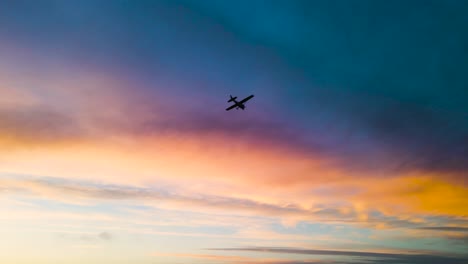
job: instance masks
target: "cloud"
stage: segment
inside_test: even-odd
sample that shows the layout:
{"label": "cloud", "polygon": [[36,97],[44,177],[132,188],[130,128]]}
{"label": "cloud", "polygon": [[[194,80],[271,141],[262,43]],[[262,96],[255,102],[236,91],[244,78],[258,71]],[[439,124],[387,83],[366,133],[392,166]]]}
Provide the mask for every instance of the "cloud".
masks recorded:
{"label": "cloud", "polygon": [[[243,214],[278,218],[287,223],[294,225],[301,221],[319,221],[329,223],[338,223],[358,225],[370,228],[387,229],[396,228],[428,230],[441,223],[457,224],[457,230],[465,230],[461,228],[467,224],[466,219],[448,216],[442,217],[425,216],[416,213],[400,216],[385,214],[376,209],[363,211],[359,211],[351,204],[347,206],[328,204],[305,207],[297,203],[284,201],[277,203],[261,202],[251,198],[238,198],[234,196],[216,195],[209,195],[193,192],[182,191],[175,188],[155,187],[139,187],[128,185],[117,185],[50,177],[16,176],[12,176],[1,179],[2,188],[9,190],[51,199],[69,201],[73,203],[94,203],[98,201],[141,201],[150,206],[176,208],[190,206],[191,210],[200,211],[208,210],[230,214]],[[449,229],[446,231],[454,231],[456,227],[439,227],[439,229]],[[439,236],[445,237],[444,233]],[[101,234],[105,238],[106,234]]]}
{"label": "cloud", "polygon": [[419,227],[419,229],[437,231],[445,231],[462,232],[468,232],[468,227],[464,227],[448,226],[429,226],[425,227]]}
{"label": "cloud", "polygon": [[109,233],[107,232],[103,232],[98,235],[100,239],[105,240],[107,241],[112,240],[113,236]]}
{"label": "cloud", "polygon": [[34,194],[41,195],[52,196],[59,197],[64,195],[76,197],[101,199],[120,200],[130,199],[144,200],[167,201],[184,204],[189,204],[197,206],[222,209],[223,208],[234,210],[253,212],[261,212],[267,215],[312,215],[313,212],[292,204],[284,205],[280,205],[258,202],[253,200],[230,197],[198,194],[185,194],[162,189],[150,188],[145,188],[129,186],[104,184],[100,184],[82,181],[76,181],[59,178],[43,177],[37,178],[25,177],[21,177],[22,179],[9,180],[4,183],[10,186],[21,186]]}
{"label": "cloud", "polygon": [[188,259],[200,259],[211,262],[221,263],[244,264],[300,264],[335,264],[339,264],[339,262],[330,261],[310,260],[292,260],[273,258],[265,258],[264,256],[258,257],[235,256],[225,255],[203,254],[176,253],[153,253],[150,255],[157,257],[187,258]]}
{"label": "cloud", "polygon": [[[242,248],[213,248],[207,250],[224,251],[244,251],[262,253],[262,254],[269,253],[294,254],[305,255],[318,255],[337,256],[358,257],[362,259],[362,262],[358,261],[354,262],[352,261],[346,263],[392,263],[409,264],[428,263],[441,264],[445,263],[458,264],[464,263],[468,260],[468,256],[445,256],[426,254],[415,254],[393,253],[368,252],[364,251],[361,252],[357,251],[322,250],[295,248],[282,248],[274,247],[276,248],[262,247],[246,247]],[[303,263],[301,262],[284,262],[287,263]]]}
{"label": "cloud", "polygon": [[53,110],[47,107],[25,107],[17,109],[5,109],[0,107],[0,143],[27,144],[27,143],[40,144],[52,144],[58,141],[71,140],[80,136],[82,132],[76,120],[65,114]]}
{"label": "cloud", "polygon": [[97,234],[93,233],[76,234],[74,233],[59,233],[58,236],[63,239],[78,241],[90,243],[97,243],[101,241],[111,241],[113,237],[111,233],[107,232],[102,232]]}
{"label": "cloud", "polygon": [[[10,92],[0,99],[0,144],[41,144],[39,149],[13,152],[8,149],[1,153],[1,171],[65,177],[15,180],[0,178],[2,196],[21,191],[51,199],[90,203],[130,200],[146,204],[189,210],[213,210],[226,214],[247,213],[251,215],[293,219],[294,224],[300,221],[357,224],[376,229],[397,227],[444,236],[445,232],[464,233],[462,224],[454,230],[455,215],[466,217],[466,180],[468,159],[466,51],[467,4],[461,1],[432,1],[428,3],[400,1],[364,1],[360,3],[332,1],[257,2],[199,1],[186,5],[178,2],[59,3],[9,4],[7,8],[0,8],[0,58],[0,86],[31,91],[32,98],[22,101],[22,93]],[[249,111],[225,113],[224,97],[231,90],[239,95],[248,92],[257,94]],[[104,137],[84,144],[67,144],[59,150],[48,147],[58,142],[73,141],[85,135],[84,127],[98,130]],[[168,180],[170,187],[151,187],[146,183],[160,180]],[[431,220],[427,215],[449,215],[444,221]],[[319,195],[313,191],[325,185],[330,188]],[[462,184],[455,184],[448,179],[456,174]],[[104,240],[113,236],[91,234],[97,239]],[[46,106],[30,107],[38,99]],[[118,185],[95,183],[99,181],[126,184]],[[331,161],[330,167],[322,166],[322,160]],[[94,182],[70,180],[86,178]],[[160,105],[170,106],[158,112]],[[148,141],[145,132],[154,136]],[[209,114],[219,110],[223,114]]]}
{"label": "cloud", "polygon": [[461,247],[466,247],[466,246],[468,243],[468,235],[447,235],[446,238],[450,240],[453,244],[463,246]]}
{"label": "cloud", "polygon": [[147,134],[169,133],[175,135],[200,137],[211,136],[221,136],[228,140],[235,142],[240,142],[244,141],[253,146],[260,147],[275,147],[289,150],[289,151],[309,153],[318,156],[322,150],[318,140],[310,140],[310,137],[298,132],[290,123],[280,120],[273,120],[267,116],[263,116],[254,112],[248,115],[234,115],[226,116],[225,112],[215,113],[201,109],[195,109],[190,112],[171,115],[171,118],[165,118],[153,121],[149,120],[138,125],[136,128],[140,133]]}
{"label": "cloud", "polygon": [[151,254],[152,256],[159,257],[168,257],[196,259],[200,259],[209,261],[213,261],[225,263],[225,262],[230,263],[248,263],[257,262],[255,261],[259,259],[254,258],[238,256],[215,255],[211,254],[200,254],[178,253],[156,253],[156,252]]}

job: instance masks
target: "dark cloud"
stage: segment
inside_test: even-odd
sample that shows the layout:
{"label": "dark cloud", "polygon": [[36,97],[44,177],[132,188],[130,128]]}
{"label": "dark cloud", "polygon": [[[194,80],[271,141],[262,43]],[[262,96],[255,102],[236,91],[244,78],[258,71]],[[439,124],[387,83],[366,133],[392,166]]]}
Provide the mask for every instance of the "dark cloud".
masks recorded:
{"label": "dark cloud", "polygon": [[[426,234],[425,235],[427,238],[432,237],[439,237],[447,241],[454,246],[466,247],[468,244],[468,227],[457,226],[421,226],[415,228],[419,230],[424,230]],[[468,220],[465,220],[464,223],[460,223],[465,226],[466,226]],[[455,218],[451,223],[456,222]]]}
{"label": "dark cloud", "polygon": [[[445,263],[456,264],[466,263],[468,260],[468,256],[446,256],[426,254],[410,254],[388,253],[366,252],[350,251],[328,250],[300,249],[302,248],[261,247],[246,247],[242,248],[213,248],[207,250],[228,251],[246,251],[262,253],[300,254],[303,255],[317,255],[336,256],[357,257],[357,260],[353,259],[344,263],[386,263],[409,264],[428,263],[441,264]],[[315,263],[313,262],[302,262],[293,261],[289,262],[283,262],[286,263]],[[335,263],[341,263],[340,261]]]}
{"label": "dark cloud", "polygon": [[446,231],[463,232],[468,232],[468,227],[462,227],[444,226],[430,226],[428,227],[420,227],[419,229],[427,230],[440,231]]}
{"label": "dark cloud", "polygon": [[461,236],[448,236],[445,238],[449,239],[452,244],[458,246],[458,245],[463,247],[465,249],[468,244],[468,235],[463,235]]}
{"label": "dark cloud", "polygon": [[265,117],[260,117],[252,115],[226,115],[226,113],[221,113],[205,112],[196,110],[186,114],[176,116],[171,119],[167,119],[158,121],[150,121],[143,123],[138,126],[138,133],[142,133],[149,134],[168,133],[172,135],[176,134],[182,136],[190,135],[201,136],[219,136],[226,137],[227,140],[231,139],[234,144],[240,141],[250,144],[253,147],[261,147],[265,145],[269,147],[274,146],[281,148],[289,148],[295,151],[312,152],[317,154],[323,151],[318,141],[314,141],[309,139],[290,126],[290,122],[275,121]]}

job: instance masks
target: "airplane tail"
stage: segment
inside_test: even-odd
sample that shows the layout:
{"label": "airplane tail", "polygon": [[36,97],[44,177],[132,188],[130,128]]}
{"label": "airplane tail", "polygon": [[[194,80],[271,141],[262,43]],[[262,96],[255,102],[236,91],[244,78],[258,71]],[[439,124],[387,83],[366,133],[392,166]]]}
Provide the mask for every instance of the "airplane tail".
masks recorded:
{"label": "airplane tail", "polygon": [[230,95],[230,99],[226,102],[230,102],[235,101],[235,99],[238,97],[232,97],[232,95]]}

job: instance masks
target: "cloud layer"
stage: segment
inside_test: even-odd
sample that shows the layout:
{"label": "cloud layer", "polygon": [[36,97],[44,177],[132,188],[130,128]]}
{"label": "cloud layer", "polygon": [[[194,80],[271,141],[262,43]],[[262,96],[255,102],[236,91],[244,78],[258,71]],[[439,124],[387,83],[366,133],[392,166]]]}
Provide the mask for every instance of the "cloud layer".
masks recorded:
{"label": "cloud layer", "polygon": [[[468,153],[467,32],[467,3],[460,1],[271,1],[137,1],[90,1],[70,2],[45,0],[40,2],[8,1],[0,3],[0,230],[5,236],[0,262],[11,263],[135,263],[177,263],[179,257],[198,263],[223,261],[229,263],[420,263],[424,262],[463,263],[467,243]],[[255,94],[245,111],[224,111],[229,94],[240,97]],[[202,248],[219,248],[217,255],[207,254]],[[57,241],[57,233],[72,239]],[[261,256],[271,252],[272,258]]]}

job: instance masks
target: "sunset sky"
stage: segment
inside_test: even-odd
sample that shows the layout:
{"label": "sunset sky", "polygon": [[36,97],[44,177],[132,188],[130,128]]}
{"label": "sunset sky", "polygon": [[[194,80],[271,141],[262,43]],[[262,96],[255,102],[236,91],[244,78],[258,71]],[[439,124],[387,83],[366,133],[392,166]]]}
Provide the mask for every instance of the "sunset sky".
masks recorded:
{"label": "sunset sky", "polygon": [[[1,0],[0,13],[0,263],[10,264],[154,264],[261,264],[321,264],[432,263],[439,264],[468,263],[468,1],[298,0],[173,0],[169,1],[117,0]],[[225,111],[230,94],[242,98],[254,93],[255,97],[246,104],[246,110]]]}

